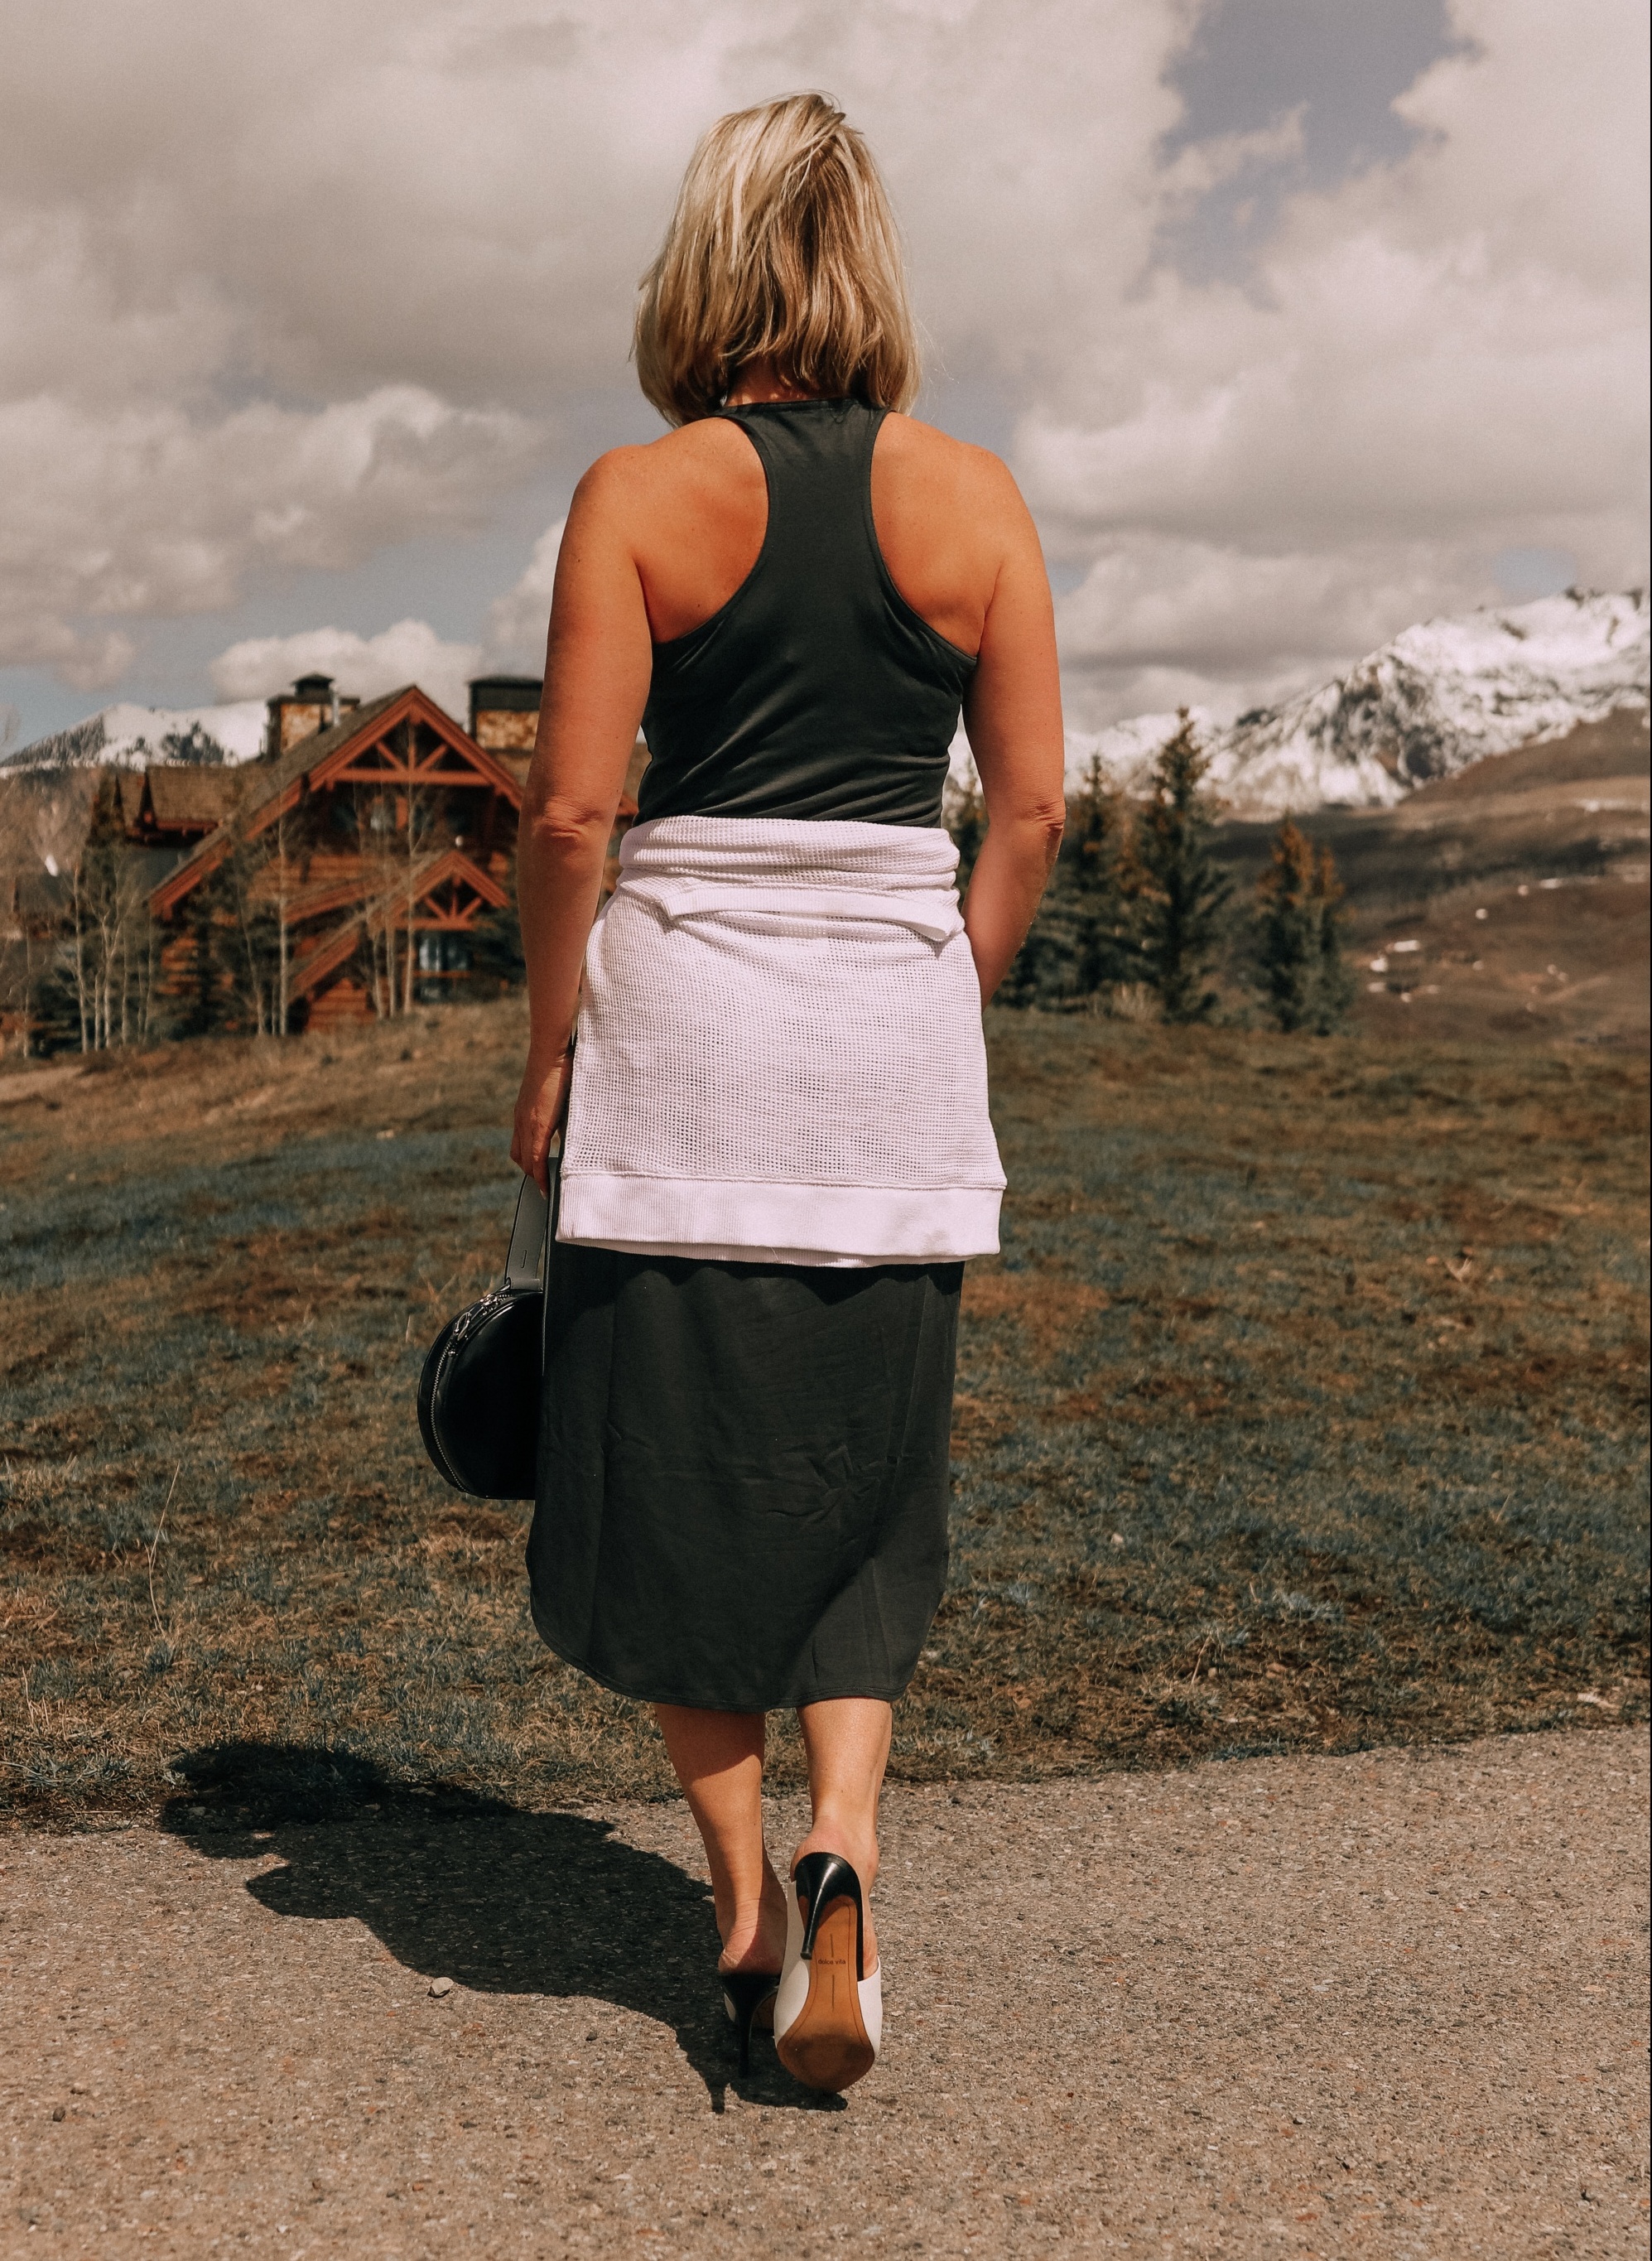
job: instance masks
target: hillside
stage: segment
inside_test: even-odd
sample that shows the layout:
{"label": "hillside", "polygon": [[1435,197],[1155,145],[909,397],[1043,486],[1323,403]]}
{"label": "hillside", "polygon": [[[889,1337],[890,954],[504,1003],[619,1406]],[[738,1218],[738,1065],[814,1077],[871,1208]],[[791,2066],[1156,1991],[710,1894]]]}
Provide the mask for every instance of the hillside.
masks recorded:
{"label": "hillside", "polygon": [[[1579,725],[1564,736],[1488,757],[1421,787],[1396,808],[1365,812],[1323,810],[1299,818],[1303,829],[1332,850],[1349,899],[1349,934],[1364,976],[1354,1022],[1373,1030],[1439,1037],[1555,1037],[1631,1046],[1648,1037],[1649,742],[1646,713],[1622,710],[1602,721]],[[1239,819],[1221,827],[1217,845],[1246,898],[1267,858],[1275,824]]]}

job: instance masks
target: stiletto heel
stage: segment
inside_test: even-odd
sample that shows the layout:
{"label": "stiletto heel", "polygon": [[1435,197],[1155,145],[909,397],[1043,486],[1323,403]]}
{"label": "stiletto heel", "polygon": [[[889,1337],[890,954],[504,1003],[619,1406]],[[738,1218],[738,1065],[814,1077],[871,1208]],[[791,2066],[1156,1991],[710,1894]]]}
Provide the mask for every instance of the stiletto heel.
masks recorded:
{"label": "stiletto heel", "polygon": [[788,1901],[788,1938],[773,2020],[777,2052],[793,2076],[815,2089],[840,2092],[865,2076],[876,2061],[881,2037],[881,1970],[866,1977],[864,1969],[864,1896],[857,1872],[842,1855],[822,1852],[806,1855],[797,1865]]}
{"label": "stiletto heel", "polygon": [[765,2005],[774,1999],[779,1984],[779,1973],[743,1972],[718,1972],[726,2013],[736,2026],[739,2056],[739,2072],[743,2077],[750,2071],[751,2037],[755,2020]]}

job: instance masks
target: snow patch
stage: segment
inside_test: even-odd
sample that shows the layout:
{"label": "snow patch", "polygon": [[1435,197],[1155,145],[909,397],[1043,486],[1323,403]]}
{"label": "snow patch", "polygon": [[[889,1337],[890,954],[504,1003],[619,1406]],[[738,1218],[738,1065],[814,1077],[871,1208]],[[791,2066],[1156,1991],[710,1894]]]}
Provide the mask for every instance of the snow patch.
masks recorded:
{"label": "snow patch", "polygon": [[62,770],[88,766],[143,767],[172,764],[242,762],[256,757],[262,750],[267,712],[262,700],[242,701],[181,709],[155,708],[119,701],[70,729],[42,737],[7,756],[0,767],[11,772]]}

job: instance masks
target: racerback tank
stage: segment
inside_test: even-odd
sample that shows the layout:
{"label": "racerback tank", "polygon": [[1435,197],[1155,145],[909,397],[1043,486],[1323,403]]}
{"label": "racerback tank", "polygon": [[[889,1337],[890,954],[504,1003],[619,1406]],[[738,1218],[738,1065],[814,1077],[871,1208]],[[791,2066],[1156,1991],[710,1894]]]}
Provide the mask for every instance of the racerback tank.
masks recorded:
{"label": "racerback tank", "polygon": [[686,635],[654,646],[652,683],[643,725],[651,757],[640,782],[639,813],[643,821],[691,815],[867,822],[921,828],[939,825],[950,749],[976,660],[934,630],[899,593],[880,552],[873,517],[870,481],[873,446],[886,412],[851,399],[747,406],[719,412],[745,432],[765,468],[768,521],[759,556],[745,580],[722,607]]}

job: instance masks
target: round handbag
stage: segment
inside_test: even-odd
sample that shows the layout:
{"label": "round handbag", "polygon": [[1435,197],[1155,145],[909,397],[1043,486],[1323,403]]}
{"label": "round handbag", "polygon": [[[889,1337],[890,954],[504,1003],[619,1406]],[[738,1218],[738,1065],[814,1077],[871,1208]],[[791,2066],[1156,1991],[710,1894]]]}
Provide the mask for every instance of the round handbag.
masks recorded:
{"label": "round handbag", "polygon": [[482,1498],[525,1499],[535,1495],[544,1331],[544,1277],[555,1228],[559,1158],[549,1160],[549,1202],[531,1179],[524,1178],[518,1197],[503,1283],[447,1323],[423,1361],[418,1392],[418,1415],[424,1444],[436,1471],[457,1489]]}

